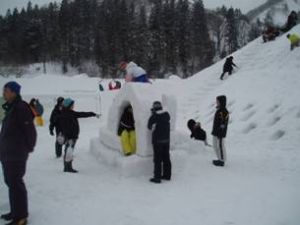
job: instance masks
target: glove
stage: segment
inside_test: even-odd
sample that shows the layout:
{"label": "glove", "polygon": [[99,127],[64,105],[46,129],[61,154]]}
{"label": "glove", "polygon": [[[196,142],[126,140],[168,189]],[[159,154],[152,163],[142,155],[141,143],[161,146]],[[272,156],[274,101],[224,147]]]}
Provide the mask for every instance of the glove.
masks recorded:
{"label": "glove", "polygon": [[54,131],[52,130],[50,130],[50,135],[53,136],[54,136]]}

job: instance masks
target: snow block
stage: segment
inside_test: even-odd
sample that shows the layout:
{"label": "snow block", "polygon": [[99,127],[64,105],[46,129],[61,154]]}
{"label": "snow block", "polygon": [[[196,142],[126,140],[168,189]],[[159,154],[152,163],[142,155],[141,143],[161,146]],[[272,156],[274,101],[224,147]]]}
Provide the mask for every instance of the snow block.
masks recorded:
{"label": "snow block", "polygon": [[161,101],[164,109],[170,113],[171,119],[171,148],[173,148],[175,142],[174,137],[176,133],[175,129],[177,108],[176,98],[159,92],[157,89],[153,89],[153,85],[146,83],[126,83],[119,92],[115,98],[110,108],[108,118],[107,125],[100,129],[99,139],[102,144],[109,149],[117,151],[120,153],[122,152],[120,141],[117,132],[121,116],[124,110],[129,104],[132,105],[135,122],[137,143],[137,156],[142,157],[152,156],[153,152],[151,141],[151,132],[147,128],[148,119],[151,115],[151,109],[154,101]]}

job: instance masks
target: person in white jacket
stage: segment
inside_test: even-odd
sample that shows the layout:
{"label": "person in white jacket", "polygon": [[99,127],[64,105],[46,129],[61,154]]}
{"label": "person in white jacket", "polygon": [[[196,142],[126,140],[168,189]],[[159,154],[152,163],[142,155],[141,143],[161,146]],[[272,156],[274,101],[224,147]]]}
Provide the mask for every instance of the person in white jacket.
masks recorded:
{"label": "person in white jacket", "polygon": [[149,82],[147,75],[147,72],[141,67],[136,64],[137,63],[132,62],[126,63],[128,62],[121,62],[120,67],[120,68],[122,71],[126,71],[126,75],[125,78],[127,82],[140,82],[144,83]]}

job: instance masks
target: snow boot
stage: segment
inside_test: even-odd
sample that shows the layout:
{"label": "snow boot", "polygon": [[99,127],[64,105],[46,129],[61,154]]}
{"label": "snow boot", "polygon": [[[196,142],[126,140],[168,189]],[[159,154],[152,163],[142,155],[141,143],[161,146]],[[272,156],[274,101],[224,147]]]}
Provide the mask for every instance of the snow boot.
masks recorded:
{"label": "snow boot", "polygon": [[78,173],[78,171],[74,169],[73,170],[72,162],[73,161],[69,162],[65,162],[65,165],[64,172],[74,173]]}
{"label": "snow boot", "polygon": [[220,167],[224,167],[225,163],[223,161],[219,160],[213,160],[213,165]]}
{"label": "snow boot", "polygon": [[13,220],[12,214],[10,213],[5,214],[1,215],[1,219],[6,220],[4,221],[9,221]]}
{"label": "snow boot", "polygon": [[26,218],[22,218],[24,219],[15,220],[5,225],[27,225],[27,219]]}
{"label": "snow boot", "polygon": [[162,176],[161,179],[166,181],[170,181],[171,179],[171,178],[166,176]]}
{"label": "snow boot", "polygon": [[149,180],[150,182],[158,184],[161,183],[161,180],[157,178],[153,178]]}

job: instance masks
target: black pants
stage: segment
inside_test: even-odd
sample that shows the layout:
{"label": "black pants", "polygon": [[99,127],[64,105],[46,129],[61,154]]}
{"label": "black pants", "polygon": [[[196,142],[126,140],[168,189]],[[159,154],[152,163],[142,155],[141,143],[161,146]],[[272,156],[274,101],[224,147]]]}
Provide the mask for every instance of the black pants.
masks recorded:
{"label": "black pants", "polygon": [[153,145],[154,149],[154,178],[159,179],[163,176],[164,178],[171,179],[171,169],[172,167],[170,157],[170,144],[168,143],[164,144],[155,144]]}
{"label": "black pants", "polygon": [[63,145],[61,145],[56,141],[55,145],[56,155],[58,158],[62,156],[62,153]]}
{"label": "black pants", "polygon": [[223,79],[225,74],[228,72],[229,75],[232,75],[233,69],[229,69],[231,70],[224,70],[220,78],[221,79]]}
{"label": "black pants", "polygon": [[28,205],[27,192],[25,184],[23,180],[23,178],[26,172],[26,161],[21,161],[19,162],[2,162],[3,173],[5,182],[8,187],[9,193],[9,198],[11,210],[12,215],[15,220],[23,219],[28,217]]}

